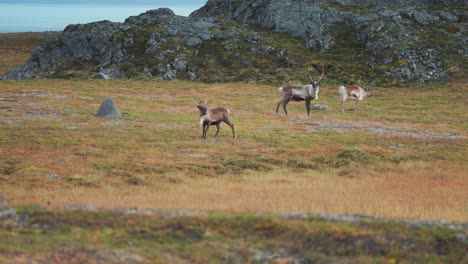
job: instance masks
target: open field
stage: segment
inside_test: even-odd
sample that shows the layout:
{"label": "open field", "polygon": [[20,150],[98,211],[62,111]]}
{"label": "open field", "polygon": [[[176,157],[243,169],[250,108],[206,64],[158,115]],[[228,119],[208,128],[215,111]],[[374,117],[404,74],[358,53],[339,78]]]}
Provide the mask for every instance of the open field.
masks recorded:
{"label": "open field", "polygon": [[[359,103],[359,112],[340,113],[337,87],[324,83],[318,102],[331,105],[332,111],[313,111],[311,118],[306,117],[304,104],[294,103],[289,104],[290,117],[275,117],[274,110],[278,95],[275,87],[241,84],[207,84],[185,82],[40,80],[36,81],[1,81],[0,86],[1,131],[0,190],[13,205],[32,204],[59,206],[70,204],[90,204],[103,207],[133,207],[201,210],[264,211],[314,211],[334,213],[351,213],[389,217],[467,220],[468,188],[466,168],[467,144],[466,85],[459,83],[407,88],[374,88],[374,96]],[[231,139],[228,127],[223,125],[218,141],[202,142],[197,110],[191,99],[206,98],[212,106],[221,105],[231,108],[239,139]],[[118,119],[102,119],[94,116],[102,101],[111,96],[124,115]]]}

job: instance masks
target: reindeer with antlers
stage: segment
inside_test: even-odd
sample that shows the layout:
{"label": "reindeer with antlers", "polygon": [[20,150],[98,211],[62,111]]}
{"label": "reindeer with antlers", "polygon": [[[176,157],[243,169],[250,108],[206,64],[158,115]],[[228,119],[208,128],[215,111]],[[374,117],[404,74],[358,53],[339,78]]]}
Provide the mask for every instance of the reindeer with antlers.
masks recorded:
{"label": "reindeer with antlers", "polygon": [[276,115],[278,115],[278,111],[281,104],[287,117],[288,113],[286,107],[290,101],[305,101],[306,105],[307,112],[307,116],[311,115],[310,114],[310,106],[311,100],[317,100],[320,87],[320,82],[324,76],[325,72],[323,64],[321,75],[317,82],[314,80],[309,70],[308,74],[311,84],[307,84],[302,86],[284,85],[278,89],[281,95],[281,99],[278,101],[276,109]]}
{"label": "reindeer with antlers", "polygon": [[216,125],[217,130],[213,138],[215,141],[220,130],[220,122],[224,122],[230,126],[232,130],[233,137],[235,140],[236,136],[234,126],[234,124],[229,120],[229,116],[231,112],[230,110],[224,107],[210,108],[207,107],[208,99],[205,100],[204,104],[200,101],[198,104],[193,98],[192,100],[197,106],[200,112],[200,125],[204,126],[203,127],[202,138],[206,142],[207,133],[211,125]]}
{"label": "reindeer with antlers", "polygon": [[365,97],[371,97],[372,95],[371,91],[369,90],[370,86],[370,82],[374,79],[373,78],[369,79],[365,85],[363,85],[360,81],[362,77],[361,75],[358,81],[357,80],[358,85],[348,85],[342,84],[344,85],[339,86],[339,92],[341,99],[341,112],[344,113],[344,102],[349,98],[354,101],[354,111],[357,111],[357,103],[358,101],[362,101]]}

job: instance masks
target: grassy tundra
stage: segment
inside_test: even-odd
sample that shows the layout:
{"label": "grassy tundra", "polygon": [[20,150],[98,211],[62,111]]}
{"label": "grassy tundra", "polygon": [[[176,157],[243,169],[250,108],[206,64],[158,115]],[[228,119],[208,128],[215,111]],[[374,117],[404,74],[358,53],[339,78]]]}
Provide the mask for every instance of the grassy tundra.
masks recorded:
{"label": "grassy tundra", "polygon": [[[253,216],[247,212],[306,212],[349,213],[383,217],[461,221],[468,222],[467,130],[468,126],[466,100],[467,84],[462,82],[441,83],[423,87],[374,87],[373,96],[359,103],[359,111],[341,114],[338,84],[325,81],[321,86],[319,102],[331,106],[331,111],[312,111],[310,119],[306,116],[304,103],[288,104],[289,117],[275,117],[274,112],[279,96],[277,87],[238,83],[208,84],[179,81],[164,82],[120,80],[55,80],[0,81],[0,194],[7,197],[10,206],[39,205],[44,209],[19,209],[31,215],[30,221],[48,225],[52,218],[69,219],[54,225],[47,238],[74,248],[93,244],[110,249],[128,248],[118,236],[131,237],[144,248],[152,246],[145,239],[171,234],[204,242],[191,247],[174,238],[152,253],[179,252],[190,255],[213,242],[204,235],[211,232],[216,238],[227,237],[240,248],[255,242],[270,244],[307,231],[312,236],[317,234],[344,235],[336,240],[359,237],[366,231],[379,236],[377,229],[360,228],[350,224],[335,225],[322,222],[285,223]],[[136,220],[131,217],[116,220],[117,230],[92,226],[109,221],[108,215],[63,213],[53,208],[78,204],[87,204],[105,208],[149,208],[236,212],[233,216],[202,216],[175,218],[184,231],[179,234],[172,228],[152,227],[151,220]],[[192,98],[199,100],[207,97],[211,106],[226,106],[232,111],[231,119],[236,126],[237,139],[232,139],[229,127],[223,125],[217,141],[202,142],[197,108],[193,105]],[[13,243],[0,243],[0,254],[35,254],[54,248],[51,241],[45,243],[43,233],[26,228],[11,227],[0,231],[1,236],[9,237]],[[261,227],[251,234],[219,234],[220,221],[238,227],[238,218],[246,220],[246,225],[266,225],[264,234]],[[112,97],[124,116],[117,119],[104,119],[93,116],[106,97]],[[425,230],[413,236],[419,240],[425,233],[430,239],[419,245],[426,247],[439,238],[448,243],[453,241],[453,233],[438,234],[436,230]],[[381,261],[389,261],[395,258],[412,259],[401,247],[394,255],[387,252]],[[457,263],[463,254],[457,243],[448,254]],[[11,51],[9,61],[21,62],[27,57]],[[0,49],[15,50],[14,44],[1,40]],[[142,230],[129,230],[132,221],[137,221]],[[20,247],[24,241],[33,241],[31,249]],[[354,104],[347,102],[344,109],[351,110]],[[421,253],[430,261],[433,253]],[[373,254],[353,251],[356,256]],[[210,262],[203,257],[192,262]],[[299,252],[304,243],[291,249]],[[390,228],[392,234],[406,233]],[[279,242],[274,248],[287,247]],[[323,230],[309,229],[325,225]],[[2,62],[3,72],[8,68]],[[209,137],[216,131],[212,127]],[[217,253],[209,252],[204,257]]]}
{"label": "grassy tundra", "polygon": [[[1,155],[0,168],[2,183],[0,190],[15,205],[34,203],[56,206],[67,204],[91,204],[104,207],[150,207],[173,209],[254,211],[315,211],[335,213],[354,213],[378,216],[462,220],[467,219],[468,185],[466,167],[467,147],[465,133],[467,126],[465,87],[461,84],[447,84],[425,88],[375,88],[374,97],[364,99],[358,112],[340,113],[336,85],[323,85],[320,102],[332,106],[332,111],[313,111],[310,118],[306,117],[304,103],[290,103],[290,118],[274,116],[275,103],[278,99],[276,87],[240,84],[207,84],[184,82],[95,81],[41,80],[37,81],[0,81],[0,97],[16,101],[1,101]],[[229,106],[239,137],[234,141],[227,126],[223,126],[216,142],[202,142],[197,110],[190,99],[208,97],[212,106]],[[105,97],[112,97],[124,115],[118,119],[102,119],[94,116]],[[209,135],[213,136],[215,129],[211,129]]]}

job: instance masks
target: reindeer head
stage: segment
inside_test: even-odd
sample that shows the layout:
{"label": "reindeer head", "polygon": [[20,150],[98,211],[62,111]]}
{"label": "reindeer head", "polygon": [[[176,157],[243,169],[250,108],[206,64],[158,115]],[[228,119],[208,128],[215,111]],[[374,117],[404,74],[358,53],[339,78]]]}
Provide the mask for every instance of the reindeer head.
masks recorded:
{"label": "reindeer head", "polygon": [[366,92],[366,96],[368,97],[372,97],[372,92],[370,90],[370,86],[367,86],[364,88]]}
{"label": "reindeer head", "polygon": [[373,79],[372,77],[367,80],[366,84],[362,84],[360,81],[362,77],[361,75],[358,81],[357,80],[358,85],[362,87],[365,91],[366,93],[366,97],[372,97],[372,92],[370,90],[371,85],[369,84],[373,81],[374,77]]}
{"label": "reindeer head", "polygon": [[193,100],[192,98],[192,100],[196,105],[200,112],[200,116],[202,116],[206,115],[208,110],[207,103],[207,98],[206,98],[204,103],[201,102],[203,101],[201,101],[197,103],[194,98]]}
{"label": "reindeer head", "polygon": [[318,95],[320,87],[320,82],[324,76],[325,73],[324,68],[324,64],[322,67],[321,75],[318,81],[314,80],[312,76],[310,71],[308,71],[308,75],[311,82],[311,84],[314,90],[314,100],[318,100]]}

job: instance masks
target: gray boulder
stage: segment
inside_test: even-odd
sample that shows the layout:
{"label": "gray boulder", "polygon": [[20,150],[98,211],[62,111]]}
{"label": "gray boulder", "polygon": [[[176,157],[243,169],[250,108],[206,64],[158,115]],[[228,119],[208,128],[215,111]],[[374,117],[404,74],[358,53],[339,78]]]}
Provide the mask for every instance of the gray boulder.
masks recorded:
{"label": "gray boulder", "polygon": [[450,22],[454,23],[459,21],[459,17],[453,13],[449,11],[445,10],[444,10],[439,13],[439,14],[442,20],[449,22]]}
{"label": "gray boulder", "polygon": [[330,107],[328,105],[322,104],[313,104],[312,107],[312,109],[319,110],[328,110],[326,111],[330,110]]}
{"label": "gray boulder", "polygon": [[19,223],[20,217],[16,212],[15,210],[5,205],[0,204],[0,224],[3,223]]}
{"label": "gray boulder", "polygon": [[408,12],[407,10],[407,15],[414,19],[416,22],[424,26],[427,26],[434,22],[439,21],[439,18],[436,16],[434,16],[426,12],[413,10],[409,10]]}
{"label": "gray boulder", "polygon": [[201,45],[203,41],[202,40],[200,37],[191,37],[189,38],[188,38],[186,42],[187,46],[191,47],[196,46],[197,46]]}
{"label": "gray boulder", "polygon": [[111,98],[108,98],[104,100],[96,114],[97,117],[109,117],[114,118],[122,116],[119,110]]}

